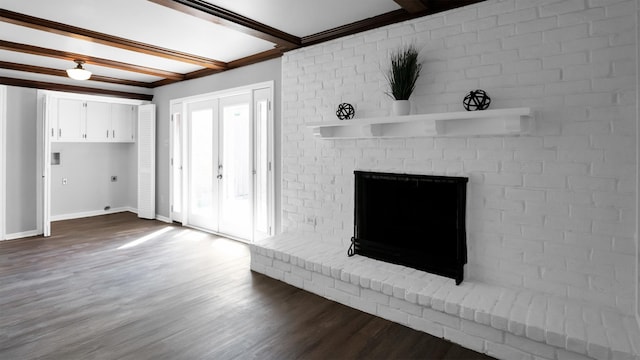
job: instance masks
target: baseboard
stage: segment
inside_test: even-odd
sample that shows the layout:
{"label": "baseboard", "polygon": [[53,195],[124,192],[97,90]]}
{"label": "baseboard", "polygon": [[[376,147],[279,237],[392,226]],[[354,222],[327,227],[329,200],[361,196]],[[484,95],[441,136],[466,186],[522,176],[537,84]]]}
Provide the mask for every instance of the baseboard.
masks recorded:
{"label": "baseboard", "polygon": [[29,237],[41,235],[43,233],[36,230],[30,230],[32,231],[18,232],[19,233],[6,234],[4,241],[5,240],[12,240],[16,239]]}
{"label": "baseboard", "polygon": [[89,217],[97,216],[116,213],[125,212],[129,211],[130,212],[137,213],[136,210],[130,207],[122,207],[118,208],[115,208],[107,210],[99,210],[83,212],[74,213],[66,214],[51,216],[50,221],[57,221],[75,219]]}
{"label": "baseboard", "polygon": [[167,223],[172,223],[172,221],[167,217],[159,215],[156,215],[155,219],[159,221],[161,221]]}

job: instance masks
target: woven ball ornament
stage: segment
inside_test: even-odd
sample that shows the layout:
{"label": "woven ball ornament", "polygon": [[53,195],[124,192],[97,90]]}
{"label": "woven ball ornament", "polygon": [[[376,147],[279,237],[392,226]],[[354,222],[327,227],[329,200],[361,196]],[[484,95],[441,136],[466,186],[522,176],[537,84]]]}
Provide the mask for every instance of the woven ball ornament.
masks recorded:
{"label": "woven ball ornament", "polygon": [[491,98],[488,95],[484,90],[475,90],[469,92],[465,97],[463,101],[463,106],[467,111],[484,110],[488,108],[491,102]]}
{"label": "woven ball ornament", "polygon": [[341,103],[338,107],[336,112],[336,116],[341,120],[346,120],[351,119],[354,117],[355,113],[354,107],[350,104],[346,103]]}

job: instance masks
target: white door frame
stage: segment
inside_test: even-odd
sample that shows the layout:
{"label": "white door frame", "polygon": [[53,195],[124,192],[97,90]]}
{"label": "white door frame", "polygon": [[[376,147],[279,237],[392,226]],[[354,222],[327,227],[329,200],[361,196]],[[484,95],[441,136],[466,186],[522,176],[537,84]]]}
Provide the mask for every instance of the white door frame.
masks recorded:
{"label": "white door frame", "polygon": [[38,233],[42,233],[46,237],[51,236],[51,208],[50,204],[51,198],[50,193],[51,181],[50,177],[51,165],[51,140],[49,136],[50,121],[51,121],[49,105],[52,98],[45,92],[41,95],[39,92],[38,97],[42,102],[41,113],[38,117],[38,125],[42,126],[38,134],[38,168],[41,169],[41,183],[38,190],[38,206],[43,208],[39,209],[37,218],[38,222]]}
{"label": "white door frame", "polygon": [[[185,206],[183,195],[185,193],[184,178],[184,174],[186,170],[186,166],[183,162],[184,158],[184,154],[186,150],[185,145],[185,133],[186,128],[184,115],[186,111],[181,102],[171,102],[170,109],[170,167],[170,195],[170,205],[169,218],[170,222],[177,222],[181,223],[185,222],[186,215],[184,210]],[[176,195],[174,191],[175,175],[176,167],[179,167],[180,180],[182,185],[180,190],[181,202],[180,212],[174,211],[174,198]],[[180,154],[181,159],[175,159],[174,156],[176,149],[176,140],[177,136],[174,132],[175,124],[178,120],[180,123],[180,135],[182,135],[179,144],[181,145]]]}
{"label": "white door frame", "polygon": [[[270,235],[274,235],[275,227],[275,181],[275,142],[274,124],[275,120],[273,103],[274,97],[275,85],[274,81],[269,81],[218,91],[170,100],[169,113],[170,118],[176,109],[181,109],[182,113],[182,126],[186,125],[186,110],[189,103],[201,101],[208,98],[217,98],[236,95],[248,92],[251,92],[251,97],[253,100],[253,92],[262,89],[269,89],[271,98],[271,103],[268,109],[269,113],[269,122],[268,135],[270,142],[268,149],[269,154],[268,175],[270,183],[269,189],[270,199],[268,219],[270,223],[269,227],[271,231]],[[182,190],[182,223],[189,227],[188,210],[188,197],[186,192],[188,168],[188,161],[182,161],[183,169]],[[170,204],[173,204],[174,171],[170,171]],[[170,127],[170,151],[172,151],[174,144],[174,140],[173,127]],[[186,148],[186,141],[183,141],[183,147],[182,156],[185,157],[187,153]],[[169,217],[170,221],[175,220],[172,214],[172,210]],[[168,167],[173,170],[170,162]],[[183,135],[187,132],[185,128]],[[171,162],[171,155],[168,160]]]}
{"label": "white door frame", "polygon": [[7,86],[3,85],[0,85],[0,240],[5,240],[6,236],[6,158],[6,134],[7,110]]}

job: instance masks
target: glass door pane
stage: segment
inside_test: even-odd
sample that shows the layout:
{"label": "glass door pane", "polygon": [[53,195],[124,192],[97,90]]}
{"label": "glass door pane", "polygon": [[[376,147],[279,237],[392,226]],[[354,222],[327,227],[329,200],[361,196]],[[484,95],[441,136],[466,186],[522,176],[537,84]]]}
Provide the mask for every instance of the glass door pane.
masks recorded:
{"label": "glass door pane", "polygon": [[189,133],[190,137],[189,148],[189,178],[190,182],[189,201],[189,224],[213,231],[218,231],[218,186],[216,177],[217,173],[217,141],[218,136],[215,115],[215,101],[205,101],[189,105]]}
{"label": "glass door pane", "polygon": [[253,170],[251,114],[251,107],[250,96],[245,94],[220,99],[221,136],[220,141],[221,162],[220,167],[222,175],[220,182],[220,232],[251,241],[253,236]]}

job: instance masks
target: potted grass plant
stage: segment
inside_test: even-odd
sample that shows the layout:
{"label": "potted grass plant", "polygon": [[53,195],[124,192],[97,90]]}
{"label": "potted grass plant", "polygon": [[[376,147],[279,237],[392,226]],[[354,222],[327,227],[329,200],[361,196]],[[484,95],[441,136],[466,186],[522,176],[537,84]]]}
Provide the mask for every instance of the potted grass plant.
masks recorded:
{"label": "potted grass plant", "polygon": [[391,65],[385,76],[389,84],[389,91],[387,94],[393,98],[392,111],[392,115],[408,115],[410,112],[410,104],[409,99],[415,88],[416,82],[420,74],[422,66],[419,57],[419,52],[414,45],[408,45],[393,52],[390,57]]}

